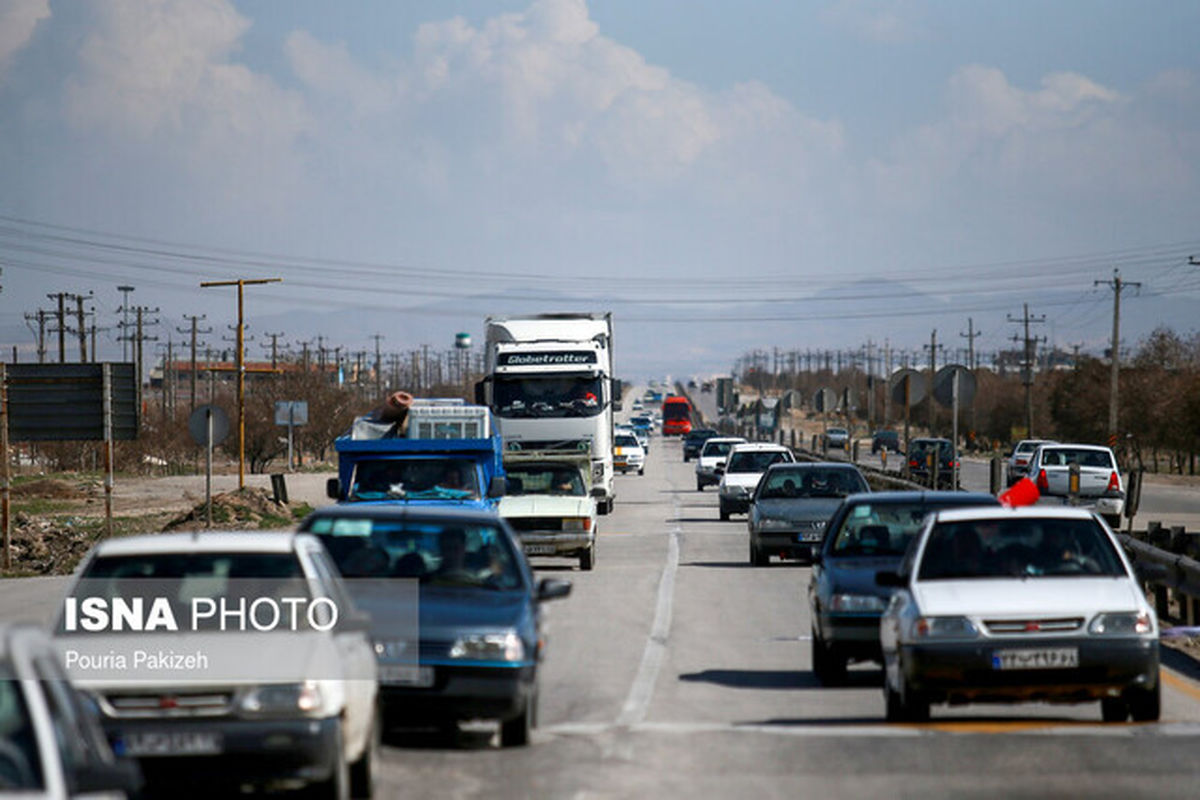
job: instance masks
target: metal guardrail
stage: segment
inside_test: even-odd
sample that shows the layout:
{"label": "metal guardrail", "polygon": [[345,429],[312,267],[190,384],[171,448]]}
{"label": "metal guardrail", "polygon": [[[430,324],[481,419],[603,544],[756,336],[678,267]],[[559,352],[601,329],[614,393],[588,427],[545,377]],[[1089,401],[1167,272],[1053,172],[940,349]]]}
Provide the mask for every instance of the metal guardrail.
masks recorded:
{"label": "metal guardrail", "polygon": [[[1117,535],[1135,565],[1148,564],[1157,567],[1161,575],[1144,576],[1143,581],[1147,589],[1153,593],[1156,612],[1160,619],[1174,618],[1174,608],[1178,606],[1178,618],[1188,626],[1200,625],[1200,562],[1189,553],[1171,551],[1184,548],[1194,555],[1200,543],[1200,535],[1187,533],[1180,525],[1168,532],[1152,523],[1148,531]],[[1163,549],[1142,538],[1161,541],[1160,532],[1170,537],[1167,543],[1171,550]]]}

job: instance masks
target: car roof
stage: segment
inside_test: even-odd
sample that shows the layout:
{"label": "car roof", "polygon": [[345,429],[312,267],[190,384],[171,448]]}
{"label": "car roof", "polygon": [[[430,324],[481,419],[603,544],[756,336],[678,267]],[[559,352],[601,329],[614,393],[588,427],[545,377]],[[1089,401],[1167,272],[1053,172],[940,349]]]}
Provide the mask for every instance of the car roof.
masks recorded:
{"label": "car roof", "polygon": [[383,520],[409,520],[417,522],[442,521],[460,524],[493,525],[500,524],[502,520],[497,512],[473,509],[416,507],[404,504],[348,503],[325,506],[314,511],[304,520],[341,517],[362,518],[366,517]]}
{"label": "car roof", "polygon": [[1103,445],[1076,443],[1050,442],[1041,446],[1046,449],[1053,449],[1057,448],[1084,449],[1107,452],[1112,453],[1111,449],[1107,446]]}
{"label": "car roof", "polygon": [[95,546],[94,554],[102,557],[167,553],[288,553],[293,551],[297,545],[298,533],[291,531],[222,531],[218,532],[204,531],[202,532],[140,535],[106,540]]}
{"label": "car roof", "polygon": [[1094,513],[1084,508],[1049,506],[1041,506],[1010,508],[1001,506],[999,507],[982,507],[951,509],[937,512],[937,519],[941,522],[955,522],[990,519],[1004,520],[1016,518],[1021,519],[1074,519],[1089,520],[1094,519]]}
{"label": "car roof", "polygon": [[773,451],[791,451],[787,446],[772,443],[756,442],[738,443],[733,450],[733,452],[750,452]]}
{"label": "car roof", "polygon": [[949,439],[938,437],[914,437],[911,441],[912,443],[923,442],[945,442],[949,443]]}
{"label": "car roof", "polygon": [[999,502],[995,496],[982,492],[894,490],[890,491],[851,494],[846,497],[844,502],[851,505],[869,503],[873,505],[896,504],[907,504],[917,502],[932,504],[980,504],[990,506],[998,506]]}
{"label": "car roof", "polygon": [[842,469],[842,470],[859,472],[857,466],[848,462],[832,461],[826,461],[824,462],[778,462],[768,466],[768,471],[783,470],[801,471],[812,469]]}
{"label": "car roof", "polygon": [[724,443],[745,444],[746,440],[742,437],[735,437],[720,436],[716,437],[713,437],[707,440],[705,444],[720,444]]}

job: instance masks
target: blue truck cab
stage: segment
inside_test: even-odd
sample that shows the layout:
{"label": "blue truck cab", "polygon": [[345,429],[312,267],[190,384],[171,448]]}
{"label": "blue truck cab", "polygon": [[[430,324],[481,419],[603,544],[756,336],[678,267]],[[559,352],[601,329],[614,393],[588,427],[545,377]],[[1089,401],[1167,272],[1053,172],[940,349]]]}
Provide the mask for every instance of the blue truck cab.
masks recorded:
{"label": "blue truck cab", "polygon": [[415,399],[409,413],[406,426],[378,421],[368,417],[357,418],[350,431],[335,440],[339,476],[328,481],[327,494],[341,503],[378,503],[494,510],[504,492],[505,480],[501,439],[487,407],[467,405],[460,400],[439,400]]}

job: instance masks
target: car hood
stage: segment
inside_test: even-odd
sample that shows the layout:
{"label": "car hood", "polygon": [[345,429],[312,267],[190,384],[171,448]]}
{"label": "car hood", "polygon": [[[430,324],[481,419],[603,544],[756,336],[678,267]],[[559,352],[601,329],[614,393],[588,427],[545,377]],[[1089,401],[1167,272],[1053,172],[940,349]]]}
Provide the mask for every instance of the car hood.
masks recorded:
{"label": "car hood", "polygon": [[826,558],[822,565],[824,580],[831,592],[871,595],[886,597],[890,596],[894,589],[879,586],[876,582],[876,572],[893,572],[897,570],[902,560],[902,556],[886,556],[888,557]]}
{"label": "car hood", "polygon": [[828,520],[841,503],[843,498],[773,498],[758,500],[755,504],[760,516],[765,518],[795,521]]}
{"label": "car hood", "polygon": [[498,507],[499,516],[506,518],[529,517],[590,517],[595,515],[595,501],[589,497],[542,495],[509,495],[501,498]]}
{"label": "car hood", "polygon": [[914,593],[920,612],[927,615],[991,616],[995,615],[1028,616],[1083,616],[1087,622],[1096,613],[1108,611],[1116,612],[1137,610],[1145,607],[1145,601],[1139,598],[1134,582],[1127,578],[1097,577],[1064,577],[1060,578],[998,578],[955,580],[917,581]]}

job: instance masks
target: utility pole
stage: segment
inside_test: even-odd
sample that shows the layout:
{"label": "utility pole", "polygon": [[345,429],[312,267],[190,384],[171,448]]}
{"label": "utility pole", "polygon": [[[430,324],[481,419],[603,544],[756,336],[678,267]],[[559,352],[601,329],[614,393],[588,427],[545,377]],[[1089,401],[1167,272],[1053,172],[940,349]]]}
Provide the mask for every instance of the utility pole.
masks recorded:
{"label": "utility pole", "polygon": [[968,333],[959,333],[960,337],[968,338],[968,352],[967,365],[970,370],[974,371],[976,367],[974,341],[983,332],[973,329],[973,318],[968,318]]}
{"label": "utility pole", "polygon": [[[1029,324],[1043,324],[1046,320],[1045,315],[1038,317],[1030,317],[1027,302],[1023,306],[1023,317],[1015,318],[1010,314],[1007,318],[1010,323],[1022,323],[1024,327],[1022,373],[1022,378],[1025,389],[1026,438],[1033,438],[1033,406],[1032,402],[1033,372],[1037,343],[1046,341],[1045,337],[1030,337]],[[1018,336],[1014,335],[1012,341],[1022,341]]]}
{"label": "utility pole", "polygon": [[37,357],[38,363],[45,363],[45,355],[46,311],[40,308],[36,313],[36,315],[28,313],[23,315],[27,323],[32,323],[35,319],[37,322]]}
{"label": "utility pole", "polygon": [[271,351],[271,365],[274,370],[278,367],[278,341],[279,337],[284,336],[284,333],[268,333],[264,336],[271,338],[270,353]]}
{"label": "utility pole", "polygon": [[71,295],[77,305],[77,334],[79,338],[80,359],[80,363],[87,363],[87,329],[85,318],[84,301],[93,297],[90,291],[87,295]]}
{"label": "utility pole", "polygon": [[381,340],[386,337],[380,334],[374,334],[370,337],[375,341],[375,395],[377,398],[382,397],[382,367]]}
{"label": "utility pole", "polygon": [[159,309],[139,306],[134,309],[136,316],[136,332],[133,350],[135,361],[135,371],[137,378],[138,393],[140,398],[143,375],[143,346],[145,341],[157,341],[157,337],[149,337],[144,334],[144,325],[157,325],[159,320],[152,320],[148,321],[143,318],[145,313],[158,313]]}
{"label": "utility pole", "polygon": [[1142,284],[1138,282],[1128,282],[1121,279],[1118,269],[1114,268],[1112,281],[1094,281],[1094,286],[1106,285],[1113,290],[1114,299],[1111,356],[1108,426],[1110,447],[1116,447],[1119,425],[1119,371],[1120,349],[1120,300],[1123,289],[1130,287],[1140,288]]}
{"label": "utility pole", "polygon": [[48,299],[57,300],[57,323],[59,362],[61,364],[66,362],[65,353],[65,335],[66,331],[65,318],[65,300],[69,294],[61,292],[47,294]]}
{"label": "utility pole", "polygon": [[245,376],[246,368],[244,358],[244,289],[245,285],[255,285],[283,281],[280,277],[265,279],[240,279],[232,281],[202,282],[200,287],[236,286],[238,315],[236,329],[236,360],[237,382],[238,429],[239,469],[239,491],[245,488]]}
{"label": "utility pole", "polygon": [[135,287],[127,285],[121,285],[116,288],[123,294],[123,301],[122,306],[119,310],[123,312],[123,321],[120,325],[121,329],[122,353],[122,361],[127,363],[129,359],[126,342],[129,342],[129,294],[135,290]]}
{"label": "utility pole", "polygon": [[934,411],[933,390],[934,378],[936,371],[936,363],[937,351],[940,346],[937,342],[937,332],[934,328],[931,333],[931,340],[929,345],[925,346],[929,353],[929,376],[927,386],[927,392],[926,401],[928,405],[928,427],[929,435],[933,437],[934,427]]}
{"label": "utility pole", "polygon": [[[197,350],[199,345],[198,334],[208,334],[213,332],[212,328],[202,330],[198,329],[198,321],[206,319],[206,315],[186,315],[182,317],[190,323],[190,410],[194,411],[196,407],[197,395]],[[184,333],[189,333],[189,329],[176,328],[177,332]]]}

